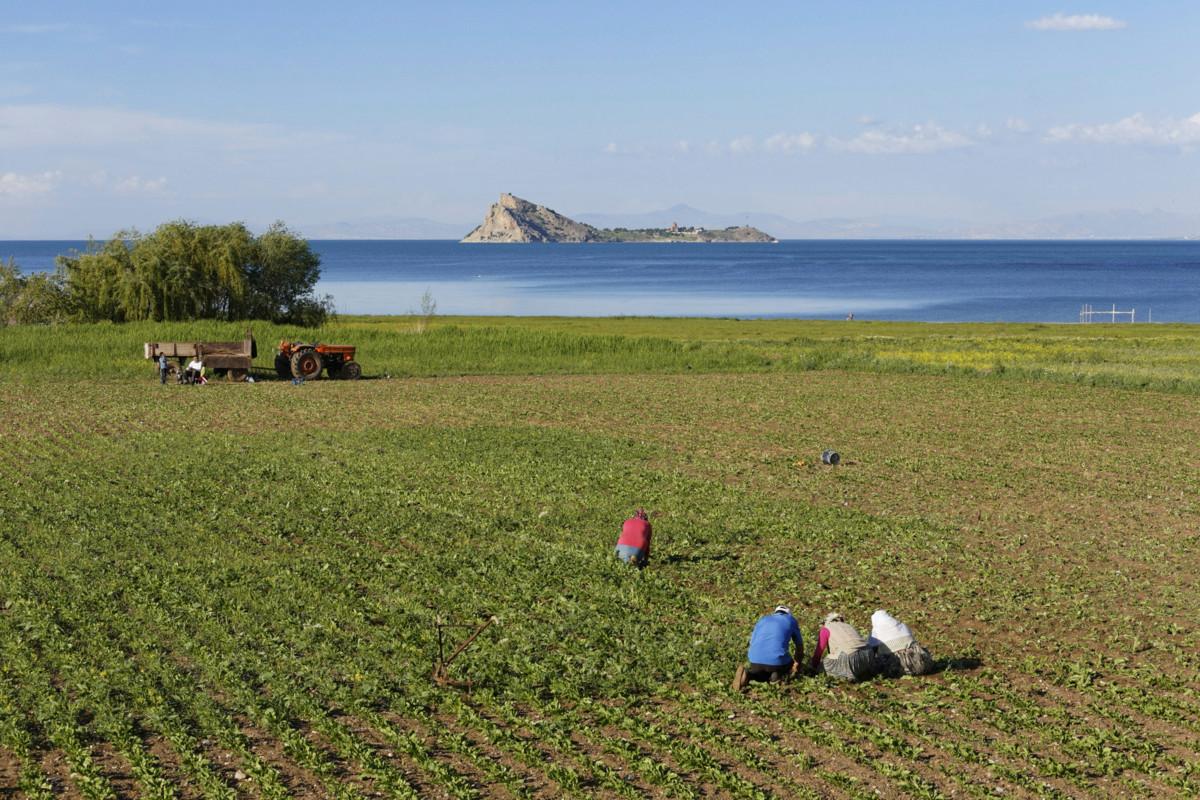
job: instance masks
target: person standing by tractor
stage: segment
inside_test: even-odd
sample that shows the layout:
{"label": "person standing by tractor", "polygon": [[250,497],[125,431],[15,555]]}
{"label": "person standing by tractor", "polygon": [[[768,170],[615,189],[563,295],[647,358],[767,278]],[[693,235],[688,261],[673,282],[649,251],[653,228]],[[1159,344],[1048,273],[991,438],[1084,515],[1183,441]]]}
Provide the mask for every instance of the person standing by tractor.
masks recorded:
{"label": "person standing by tractor", "polygon": [[648,562],[652,532],[652,528],[648,515],[643,508],[638,507],[633,516],[624,521],[621,533],[616,544],[616,556],[628,564],[633,564],[640,569],[645,567]]}
{"label": "person standing by tractor", "polygon": [[[732,686],[735,691],[743,691],[750,682],[781,682],[789,680],[798,670],[798,666],[803,657],[803,640],[798,623],[787,606],[778,605],[772,613],[758,618],[751,635],[747,655],[748,664],[743,663],[738,666]],[[796,656],[789,655],[789,646],[794,643]]]}
{"label": "person standing by tractor", "polygon": [[158,357],[158,368],[160,375],[160,383],[164,386],[167,382],[169,368],[168,361],[165,353],[160,353]]}

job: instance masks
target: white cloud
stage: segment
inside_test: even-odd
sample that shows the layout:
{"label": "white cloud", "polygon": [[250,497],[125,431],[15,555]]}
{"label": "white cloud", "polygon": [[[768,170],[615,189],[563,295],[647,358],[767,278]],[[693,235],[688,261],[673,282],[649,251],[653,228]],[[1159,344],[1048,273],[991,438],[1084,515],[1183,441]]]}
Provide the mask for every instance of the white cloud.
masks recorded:
{"label": "white cloud", "polygon": [[61,172],[53,171],[39,173],[23,174],[12,172],[0,173],[0,197],[13,198],[19,199],[35,195],[43,195],[53,191],[62,178]]}
{"label": "white cloud", "polygon": [[196,27],[193,23],[176,20],[153,19],[147,18],[132,18],[128,20],[128,24],[138,27],[156,29],[183,29]]}
{"label": "white cloud", "polygon": [[642,144],[621,144],[616,142],[610,141],[601,149],[605,154],[625,157],[632,156],[644,156],[648,152],[646,146]]}
{"label": "white cloud", "polygon": [[818,143],[817,137],[807,131],[794,134],[778,133],[767,138],[764,142],[764,148],[769,152],[777,152],[786,154],[809,151],[816,147]]}
{"label": "white cloud", "polygon": [[756,148],[756,142],[754,138],[750,136],[740,136],[730,141],[728,146],[731,153],[739,155],[753,152]]}
{"label": "white cloud", "polygon": [[164,190],[168,183],[166,177],[161,177],[154,179],[148,179],[133,175],[116,182],[113,188],[117,194],[155,194]]}
{"label": "white cloud", "polygon": [[943,128],[935,123],[929,123],[905,129],[881,130],[868,130],[849,140],[829,139],[829,146],[834,150],[875,155],[886,154],[924,154],[968,147],[975,143],[972,139],[961,133]]}
{"label": "white cloud", "polygon": [[1128,23],[1111,17],[1096,14],[1068,15],[1061,13],[1055,14],[1027,22],[1025,27],[1045,31],[1076,31],[1115,30],[1125,28]]}
{"label": "white cloud", "polygon": [[1087,124],[1070,124],[1051,128],[1046,135],[1047,141],[1054,142],[1080,141],[1107,144],[1124,144],[1189,147],[1200,144],[1200,113],[1181,119],[1150,120],[1140,112],[1114,122],[1091,125]]}
{"label": "white cloud", "polygon": [[639,155],[644,156],[667,155],[743,156],[757,153],[773,155],[793,155],[826,150],[870,154],[932,153],[972,146],[995,134],[987,124],[978,124],[969,134],[947,129],[934,122],[903,128],[870,128],[851,138],[845,139],[808,131],[780,132],[764,137],[742,135],[725,141],[681,139],[655,146],[632,147],[610,142],[602,147],[604,153],[616,155]]}
{"label": "white cloud", "polygon": [[645,145],[639,144],[622,144],[614,141],[610,141],[602,147],[602,152],[608,155],[624,157],[634,157],[647,155],[649,151]]}
{"label": "white cloud", "polygon": [[155,113],[106,107],[80,107],[56,105],[14,105],[0,105],[0,149],[43,148],[101,149],[117,146],[135,146],[160,145],[233,151],[275,150],[285,147],[305,146],[336,141],[337,137],[318,133],[290,131],[273,125],[219,121],[167,116]]}
{"label": "white cloud", "polygon": [[1018,133],[1028,133],[1031,129],[1030,123],[1021,118],[1013,117],[1007,119],[1005,125],[1007,130]]}
{"label": "white cloud", "polygon": [[869,127],[882,124],[883,121],[869,115],[862,115],[858,117],[857,122],[861,125]]}
{"label": "white cloud", "polygon": [[27,23],[25,24],[11,24],[0,26],[0,33],[13,34],[33,35],[65,31],[69,27],[62,23]]}

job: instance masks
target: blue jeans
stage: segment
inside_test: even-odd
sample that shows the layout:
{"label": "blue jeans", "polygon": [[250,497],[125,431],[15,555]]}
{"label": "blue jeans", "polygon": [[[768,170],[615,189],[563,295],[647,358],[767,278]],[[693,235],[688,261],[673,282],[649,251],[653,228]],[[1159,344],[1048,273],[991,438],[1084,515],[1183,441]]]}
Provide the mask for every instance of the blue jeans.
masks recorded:
{"label": "blue jeans", "polygon": [[645,566],[647,559],[643,550],[634,546],[618,544],[615,551],[618,558],[627,563],[632,563],[639,567]]}

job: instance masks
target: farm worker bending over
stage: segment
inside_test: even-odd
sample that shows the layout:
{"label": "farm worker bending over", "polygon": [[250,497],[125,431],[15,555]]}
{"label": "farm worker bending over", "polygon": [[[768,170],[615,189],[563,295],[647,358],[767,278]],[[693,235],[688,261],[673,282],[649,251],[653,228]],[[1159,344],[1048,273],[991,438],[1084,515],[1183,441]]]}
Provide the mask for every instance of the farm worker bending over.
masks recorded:
{"label": "farm worker bending over", "polygon": [[160,375],[160,380],[161,384],[166,384],[169,371],[168,361],[165,353],[160,353],[158,360],[158,367]]}
{"label": "farm worker bending over", "polygon": [[867,642],[868,646],[875,649],[880,671],[892,677],[903,675],[923,675],[933,671],[934,665],[931,653],[917,642],[908,626],[891,615],[886,610],[878,609],[872,615],[872,632]]}
{"label": "farm worker bending over", "polygon": [[[751,681],[770,682],[786,681],[795,673],[802,658],[803,642],[798,623],[787,606],[779,605],[772,613],[759,618],[751,634],[747,657],[749,664],[739,664],[732,687],[736,691],[743,691]],[[789,646],[795,643],[795,660],[789,653]]]}
{"label": "farm worker bending over", "polygon": [[814,673],[820,663],[826,674],[846,680],[861,681],[874,676],[878,671],[874,650],[870,648],[858,631],[848,624],[840,613],[833,612],[827,615],[819,632],[818,643],[813,655],[812,666]]}
{"label": "farm worker bending over", "polygon": [[196,382],[199,380],[203,367],[203,363],[199,357],[195,357],[188,364],[186,368],[186,377],[192,382]]}
{"label": "farm worker bending over", "polygon": [[632,517],[624,521],[621,532],[616,545],[616,556],[626,563],[631,563],[641,568],[645,566],[649,558],[652,527],[648,519],[648,515],[642,508],[638,508]]}

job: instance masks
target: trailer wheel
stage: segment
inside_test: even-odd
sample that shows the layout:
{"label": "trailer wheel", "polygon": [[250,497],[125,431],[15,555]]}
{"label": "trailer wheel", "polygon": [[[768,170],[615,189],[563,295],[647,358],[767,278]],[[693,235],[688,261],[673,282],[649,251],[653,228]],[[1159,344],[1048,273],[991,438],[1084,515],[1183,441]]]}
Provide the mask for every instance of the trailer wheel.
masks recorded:
{"label": "trailer wheel", "polygon": [[323,367],[321,355],[314,350],[306,349],[293,354],[291,361],[291,370],[294,377],[307,379],[317,379]]}
{"label": "trailer wheel", "polygon": [[340,371],[340,377],[347,380],[358,380],[361,376],[361,367],[356,361],[347,361],[342,367]]}
{"label": "trailer wheel", "polygon": [[227,374],[229,381],[234,382],[244,382],[247,374],[247,370],[239,368],[231,368]]}
{"label": "trailer wheel", "polygon": [[275,370],[280,378],[284,380],[289,380],[293,377],[292,373],[291,364],[289,358],[281,353],[277,353],[274,364]]}

